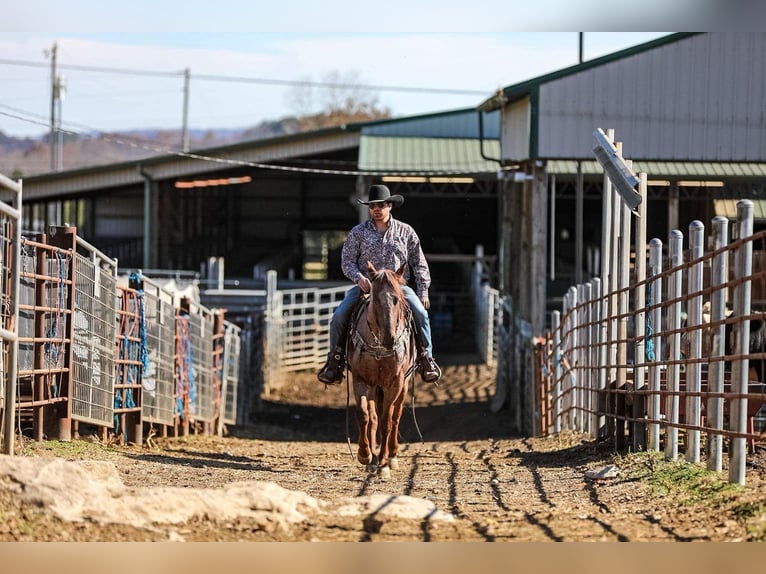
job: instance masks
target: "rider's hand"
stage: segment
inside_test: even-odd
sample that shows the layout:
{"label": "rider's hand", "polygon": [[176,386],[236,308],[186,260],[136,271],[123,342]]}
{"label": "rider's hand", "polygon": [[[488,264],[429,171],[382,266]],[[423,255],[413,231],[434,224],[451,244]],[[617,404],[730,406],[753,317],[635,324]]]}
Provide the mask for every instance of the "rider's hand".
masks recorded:
{"label": "rider's hand", "polygon": [[371,289],[371,283],[369,279],[365,277],[360,277],[358,281],[357,280],[357,285],[359,286],[363,293],[369,293]]}
{"label": "rider's hand", "polygon": [[425,309],[428,310],[430,307],[430,301],[428,295],[429,294],[425,294],[421,296],[421,301]]}

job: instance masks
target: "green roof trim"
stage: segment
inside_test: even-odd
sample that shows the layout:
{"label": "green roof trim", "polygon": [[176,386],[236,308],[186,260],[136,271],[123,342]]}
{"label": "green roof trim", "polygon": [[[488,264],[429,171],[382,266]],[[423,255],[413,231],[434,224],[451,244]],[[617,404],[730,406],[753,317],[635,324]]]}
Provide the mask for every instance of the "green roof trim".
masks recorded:
{"label": "green roof trim", "polygon": [[[457,175],[462,174],[496,173],[499,168],[499,163],[482,158],[479,139],[445,138],[401,137],[364,136],[360,137],[359,160],[359,169],[367,171],[412,172],[428,174],[432,172]],[[484,139],[484,154],[489,157],[500,157],[500,142],[495,139]]]}
{"label": "green roof trim", "polygon": [[[634,173],[646,172],[649,179],[665,178],[686,179],[707,179],[714,178],[721,179],[725,178],[738,179],[761,179],[766,178],[766,163],[726,162],[694,162],[633,160],[632,167]],[[546,171],[551,174],[564,175],[577,175],[577,160],[547,160]],[[603,175],[603,169],[597,161],[582,161],[582,174],[587,175]]]}
{"label": "green roof trim", "polygon": [[704,33],[705,32],[685,32],[672,34],[600,57],[578,64],[516,84],[506,87],[502,90],[504,102],[495,94],[484,100],[477,108],[481,110],[491,111],[500,107],[505,103],[518,100],[532,94],[543,84],[593,68],[665,45],[677,42],[684,39]]}

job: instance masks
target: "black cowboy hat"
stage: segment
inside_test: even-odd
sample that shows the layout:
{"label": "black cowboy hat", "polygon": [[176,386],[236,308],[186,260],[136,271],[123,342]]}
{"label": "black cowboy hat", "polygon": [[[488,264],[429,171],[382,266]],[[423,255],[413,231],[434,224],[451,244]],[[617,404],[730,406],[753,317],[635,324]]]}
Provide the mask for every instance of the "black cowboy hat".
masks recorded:
{"label": "black cowboy hat", "polygon": [[369,190],[368,200],[366,201],[359,199],[357,203],[368,205],[371,203],[390,202],[395,207],[401,206],[404,202],[403,196],[397,194],[392,196],[387,186],[383,185],[372,185]]}

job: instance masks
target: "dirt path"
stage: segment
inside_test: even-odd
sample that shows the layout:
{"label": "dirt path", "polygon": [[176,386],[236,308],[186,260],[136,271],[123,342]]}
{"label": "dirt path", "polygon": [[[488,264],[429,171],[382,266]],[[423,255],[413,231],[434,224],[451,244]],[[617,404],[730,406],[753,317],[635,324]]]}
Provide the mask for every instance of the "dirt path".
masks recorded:
{"label": "dirt path", "polygon": [[[494,383],[491,371],[472,365],[447,368],[439,388],[417,382],[414,420],[409,404],[403,416],[401,469],[385,482],[367,475],[355,461],[346,442],[346,386],[324,389],[311,374],[296,375],[278,392],[266,398],[254,424],[246,429],[231,429],[231,435],[223,438],[199,436],[157,440],[153,447],[110,447],[82,440],[70,445],[28,444],[25,452],[37,455],[56,454],[72,459],[92,458],[113,461],[126,488],[158,487],[219,488],[241,481],[270,481],[292,491],[300,491],[326,502],[367,498],[379,501],[365,515],[324,512],[289,527],[271,528],[247,519],[196,518],[183,526],[155,524],[150,528],[85,523],[67,524],[42,510],[22,505],[3,491],[0,506],[9,517],[0,540],[228,540],[278,541],[287,540],[359,541],[627,541],[746,540],[762,534],[766,521],[764,453],[748,471],[749,488],[739,494],[754,504],[757,512],[746,520],[730,516],[721,505],[688,503],[674,496],[660,496],[645,482],[630,479],[638,462],[629,458],[615,460],[610,447],[573,435],[543,439],[511,437],[506,413],[491,414],[488,407]],[[428,502],[451,519],[441,521],[425,515],[417,519],[385,516],[386,507],[407,497]],[[586,478],[586,473],[615,463],[622,474],[601,480]],[[752,529],[760,521],[761,531]]]}

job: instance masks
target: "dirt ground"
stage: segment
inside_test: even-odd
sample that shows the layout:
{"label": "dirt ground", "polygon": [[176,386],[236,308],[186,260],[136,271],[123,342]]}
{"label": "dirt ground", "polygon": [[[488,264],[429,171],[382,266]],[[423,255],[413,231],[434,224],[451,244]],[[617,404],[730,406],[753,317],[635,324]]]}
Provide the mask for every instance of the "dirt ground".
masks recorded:
{"label": "dirt ground", "polygon": [[[278,392],[264,398],[262,408],[248,428],[230,428],[223,438],[199,435],[179,438],[154,438],[149,446],[115,446],[87,438],[69,443],[19,441],[19,455],[112,461],[126,487],[135,489],[164,486],[214,489],[237,481],[272,481],[289,490],[301,491],[322,500],[383,494],[427,499],[453,520],[375,520],[375,511],[366,516],[320,515],[287,528],[271,528],[243,519],[221,521],[201,516],[182,526],[153,524],[151,528],[64,521],[41,508],[20,502],[10,491],[0,489],[0,541],[415,541],[745,541],[766,539],[766,450],[762,444],[748,462],[746,488],[730,487],[713,475],[680,463],[674,466],[644,453],[617,456],[609,445],[571,434],[548,438],[523,438],[511,436],[507,412],[490,413],[489,405],[494,386],[493,373],[481,365],[448,366],[439,388],[416,380],[414,410],[409,400],[402,421],[401,467],[388,482],[367,474],[355,460],[355,448],[347,443],[347,429],[355,437],[353,411],[346,411],[347,386],[323,387],[310,372],[296,375]],[[612,465],[619,471],[616,477],[592,478],[585,474]],[[695,473],[695,486],[683,487],[681,479]]]}

